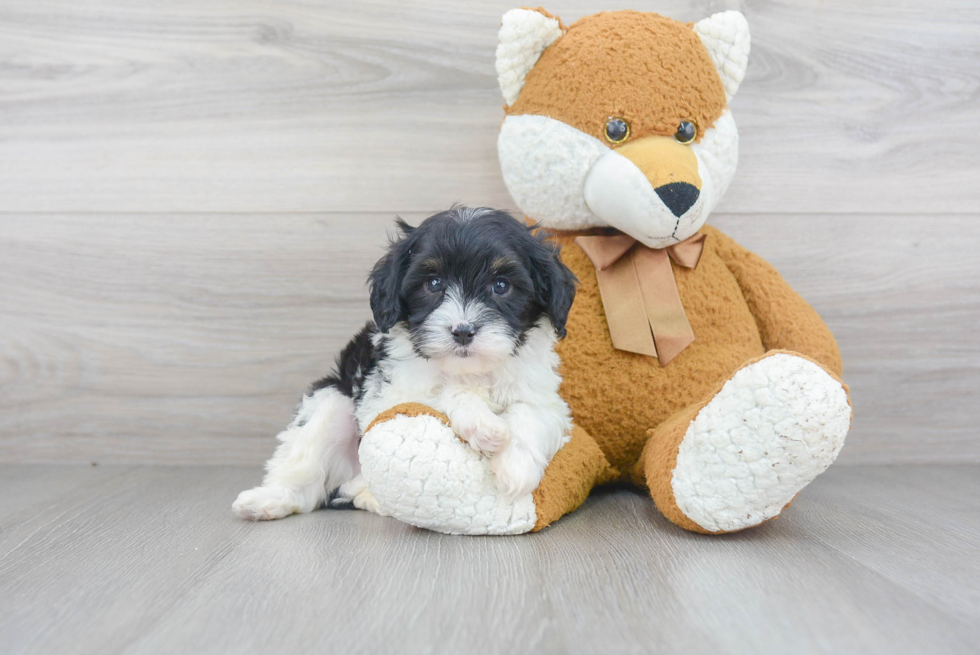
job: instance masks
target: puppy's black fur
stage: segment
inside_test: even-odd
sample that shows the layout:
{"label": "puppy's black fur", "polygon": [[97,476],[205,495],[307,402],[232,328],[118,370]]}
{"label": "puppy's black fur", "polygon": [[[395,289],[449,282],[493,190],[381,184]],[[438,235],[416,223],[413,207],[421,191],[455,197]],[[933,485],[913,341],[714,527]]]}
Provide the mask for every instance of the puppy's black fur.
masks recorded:
{"label": "puppy's black fur", "polygon": [[[494,311],[496,320],[504,321],[517,349],[523,345],[526,335],[544,315],[548,316],[559,338],[565,337],[565,325],[575,294],[576,278],[559,259],[559,248],[546,240],[545,235],[523,224],[504,211],[455,207],[427,218],[417,229],[398,219],[398,235],[369,275],[370,303],[374,317],[341,352],[334,372],[313,385],[313,391],[330,385],[357,402],[363,394],[365,380],[385,356],[385,339],[375,339],[377,333],[386,333],[400,321],[405,324],[420,355],[425,356],[416,339],[425,320],[444,300],[444,293],[431,290],[426,283],[434,278],[461,291],[465,300],[479,302]],[[499,294],[491,290],[497,280],[506,280],[507,293]]]}
{"label": "puppy's black fur", "polygon": [[[437,276],[462,288],[466,297],[499,307],[501,315],[507,320],[516,336],[533,327],[543,314],[547,314],[559,337],[564,337],[567,318],[575,293],[576,278],[560,260],[558,247],[546,241],[544,234],[534,234],[534,226],[527,227],[502,210],[455,208],[428,218],[416,229],[398,220],[401,238],[393,242],[388,252],[370,274],[371,306],[378,329],[385,333],[399,321],[405,321],[410,330],[420,324],[443,299],[437,294],[428,293],[422,284],[428,277]],[[510,282],[514,290],[505,296],[496,296],[490,292],[492,280],[500,275]]]}
{"label": "puppy's black fur", "polygon": [[375,345],[373,338],[377,331],[374,321],[367,323],[342,350],[337,358],[334,370],[327,376],[314,383],[311,387],[311,393],[329,386],[333,387],[356,402],[363,396],[365,380],[374,370],[379,360],[383,357],[384,344]]}

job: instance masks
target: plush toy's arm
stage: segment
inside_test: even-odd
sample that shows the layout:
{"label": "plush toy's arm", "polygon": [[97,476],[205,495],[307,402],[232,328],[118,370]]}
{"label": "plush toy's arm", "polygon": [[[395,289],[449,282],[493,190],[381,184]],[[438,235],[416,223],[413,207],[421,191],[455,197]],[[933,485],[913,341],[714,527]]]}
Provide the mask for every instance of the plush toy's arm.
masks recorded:
{"label": "plush toy's arm", "polygon": [[842,362],[840,352],[834,336],[815,310],[796,292],[768,262],[741,246],[718,230],[708,228],[710,238],[715,241],[717,251],[735,277],[755,319],[764,345],[768,350],[781,349],[795,351],[816,360],[837,376],[842,375]]}

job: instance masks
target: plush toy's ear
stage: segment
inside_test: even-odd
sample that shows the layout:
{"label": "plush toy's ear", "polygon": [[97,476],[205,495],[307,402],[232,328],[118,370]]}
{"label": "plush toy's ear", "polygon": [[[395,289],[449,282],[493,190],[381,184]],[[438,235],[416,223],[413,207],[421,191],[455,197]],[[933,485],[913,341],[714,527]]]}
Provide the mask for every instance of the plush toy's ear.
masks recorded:
{"label": "plush toy's ear", "polygon": [[695,23],[693,29],[705,46],[721,78],[728,100],[735,95],[745,75],[750,47],[750,35],[747,21],[740,12],[732,10],[718,13]]}
{"label": "plush toy's ear", "polygon": [[376,325],[382,333],[386,333],[398,322],[405,319],[406,310],[401,295],[401,283],[410,262],[412,246],[411,234],[415,229],[399,218],[396,223],[400,233],[400,238],[393,239],[386,254],[374,267],[369,275],[370,303]]}
{"label": "plush toy's ear", "polygon": [[496,53],[496,70],[501,91],[508,107],[515,102],[523,86],[527,74],[533,67],[544,50],[562,36],[564,30],[559,19],[548,14],[542,10],[522,9],[514,9],[505,13],[502,19]]}

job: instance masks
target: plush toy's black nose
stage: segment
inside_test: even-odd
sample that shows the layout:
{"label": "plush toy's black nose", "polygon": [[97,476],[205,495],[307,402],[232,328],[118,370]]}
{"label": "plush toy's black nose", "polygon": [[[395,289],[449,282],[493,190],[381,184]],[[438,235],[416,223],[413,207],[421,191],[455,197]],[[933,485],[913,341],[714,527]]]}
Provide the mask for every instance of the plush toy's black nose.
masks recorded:
{"label": "plush toy's black nose", "polygon": [[451,330],[454,340],[459,344],[465,346],[472,342],[473,339],[476,332],[476,327],[468,323],[464,323],[453,327]]}
{"label": "plush toy's black nose", "polygon": [[655,188],[656,193],[676,217],[680,217],[697,201],[700,192],[698,188],[691,184],[684,182],[674,182]]}

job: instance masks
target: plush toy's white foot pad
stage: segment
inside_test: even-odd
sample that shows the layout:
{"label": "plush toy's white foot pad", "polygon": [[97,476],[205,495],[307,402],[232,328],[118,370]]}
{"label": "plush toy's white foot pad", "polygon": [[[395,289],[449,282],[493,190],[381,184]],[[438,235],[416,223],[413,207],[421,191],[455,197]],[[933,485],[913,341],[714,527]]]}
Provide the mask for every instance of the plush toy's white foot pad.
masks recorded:
{"label": "plush toy's white foot pad", "polygon": [[363,478],[383,513],[415,526],[452,534],[518,534],[530,531],[537,522],[532,494],[528,494],[515,501],[506,501],[498,490],[488,460],[459,439],[451,429],[434,416],[399,416],[373,426],[363,437],[358,451]]}
{"label": "plush toy's white foot pad", "polygon": [[753,526],[777,515],[795,495],[833,462],[842,447],[850,426],[851,410],[845,389],[819,366],[803,358],[785,354],[775,354],[741,369],[701,411],[691,423],[679,448],[672,484],[675,502],[686,516],[708,531],[733,531]]}

